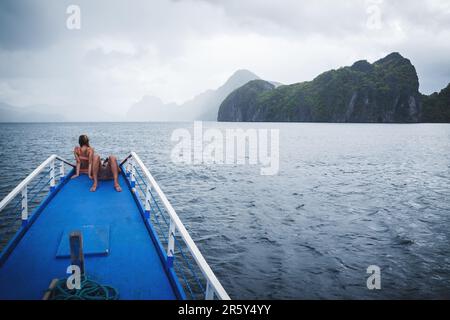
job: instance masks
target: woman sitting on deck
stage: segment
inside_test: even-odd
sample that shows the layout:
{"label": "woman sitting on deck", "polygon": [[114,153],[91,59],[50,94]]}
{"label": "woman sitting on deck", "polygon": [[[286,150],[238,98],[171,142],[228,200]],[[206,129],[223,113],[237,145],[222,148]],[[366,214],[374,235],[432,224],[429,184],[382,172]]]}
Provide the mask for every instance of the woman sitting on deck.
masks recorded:
{"label": "woman sitting on deck", "polygon": [[99,155],[96,155],[93,148],[89,145],[89,139],[87,135],[81,135],[79,138],[79,146],[75,147],[74,152],[76,163],[76,172],[72,179],[78,177],[81,173],[88,174],[89,178],[94,180],[93,184],[90,190],[92,192],[96,191],[98,184],[98,180],[114,180],[114,187],[117,192],[121,192],[122,190],[118,181],[118,176],[119,170],[116,157],[111,155],[106,159],[102,161]]}

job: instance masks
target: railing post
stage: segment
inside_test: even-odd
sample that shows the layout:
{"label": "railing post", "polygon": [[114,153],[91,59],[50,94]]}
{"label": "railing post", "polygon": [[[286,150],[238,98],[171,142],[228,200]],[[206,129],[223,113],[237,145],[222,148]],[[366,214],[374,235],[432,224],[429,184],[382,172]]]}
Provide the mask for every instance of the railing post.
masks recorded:
{"label": "railing post", "polygon": [[21,206],[22,209],[21,214],[22,224],[23,226],[27,224],[28,222],[28,202],[27,189],[28,189],[27,185],[22,189],[21,196],[22,197]]}
{"label": "railing post", "polygon": [[205,296],[205,300],[214,300],[214,291],[211,285],[209,279],[207,282]]}
{"label": "railing post", "polygon": [[132,158],[130,157],[127,162],[126,167],[126,175],[129,179],[130,178],[131,172],[131,164]]}
{"label": "railing post", "polygon": [[175,238],[175,224],[173,220],[171,219],[170,218],[169,231],[168,241],[167,250],[167,266],[170,268],[174,267],[173,266],[174,254]]}
{"label": "railing post", "polygon": [[145,201],[145,215],[146,219],[149,219],[150,217],[151,205],[150,207],[151,197],[150,190],[150,186],[148,186],[146,190]]}
{"label": "railing post", "polygon": [[130,182],[133,193],[134,192],[136,191],[135,184],[135,168],[134,163],[132,158],[130,158],[131,174],[130,181],[132,182]]}
{"label": "railing post", "polygon": [[65,173],[64,162],[62,161],[60,161],[60,181],[63,181],[65,177]]}
{"label": "railing post", "polygon": [[55,188],[55,160],[52,160],[50,163],[50,191],[53,191]]}

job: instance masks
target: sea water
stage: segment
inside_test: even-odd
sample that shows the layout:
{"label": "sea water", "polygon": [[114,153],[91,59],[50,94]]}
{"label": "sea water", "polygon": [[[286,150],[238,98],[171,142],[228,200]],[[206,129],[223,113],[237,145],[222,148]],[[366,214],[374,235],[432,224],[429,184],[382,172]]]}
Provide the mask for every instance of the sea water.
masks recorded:
{"label": "sea water", "polygon": [[[131,151],[137,152],[153,174],[219,279],[232,298],[251,299],[310,299],[450,298],[450,125],[412,124],[407,125],[379,124],[325,124],[219,123],[203,123],[204,128],[233,129],[279,129],[279,170],[277,175],[265,176],[260,174],[260,167],[252,165],[182,165],[171,161],[171,151],[175,144],[170,138],[175,129],[193,129],[193,123],[94,123],[0,124],[0,194],[2,198],[46,158],[54,153],[73,160],[73,149],[80,134],[88,133],[92,145],[101,156],[115,154],[120,160]],[[368,290],[367,283],[369,266],[379,266],[381,274],[381,290]],[[0,221],[0,236],[6,232]]]}

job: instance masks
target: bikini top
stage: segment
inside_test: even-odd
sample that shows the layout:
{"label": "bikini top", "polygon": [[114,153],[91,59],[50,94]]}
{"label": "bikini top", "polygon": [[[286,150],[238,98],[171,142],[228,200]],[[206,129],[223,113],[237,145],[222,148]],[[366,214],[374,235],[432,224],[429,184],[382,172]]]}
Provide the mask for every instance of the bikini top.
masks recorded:
{"label": "bikini top", "polygon": [[87,166],[88,166],[89,162],[89,158],[88,154],[90,150],[90,147],[88,147],[85,154],[82,153],[82,148],[80,147],[76,147],[74,151],[78,156],[82,165],[82,167]]}

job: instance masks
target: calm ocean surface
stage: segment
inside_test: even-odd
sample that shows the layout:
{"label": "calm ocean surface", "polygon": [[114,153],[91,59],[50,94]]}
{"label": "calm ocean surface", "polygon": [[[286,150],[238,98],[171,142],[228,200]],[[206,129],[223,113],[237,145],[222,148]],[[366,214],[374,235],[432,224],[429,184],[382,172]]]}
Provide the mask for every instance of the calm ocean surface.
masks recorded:
{"label": "calm ocean surface", "polygon": [[[393,298],[450,298],[450,125],[280,124],[242,124],[204,123],[204,128],[276,128],[280,130],[280,171],[278,176],[260,176],[259,166],[246,165],[200,166],[181,166],[171,162],[170,153],[174,144],[169,140],[173,129],[186,128],[192,132],[193,123],[74,123],[70,124],[0,124],[0,193],[1,199],[53,152],[70,159],[79,134],[88,133],[92,144],[102,156],[113,153],[121,159],[132,149],[139,154],[159,183],[214,271],[232,298],[253,299],[330,299],[339,298],[366,299]],[[368,291],[366,268],[371,265],[380,265],[382,291]]]}

